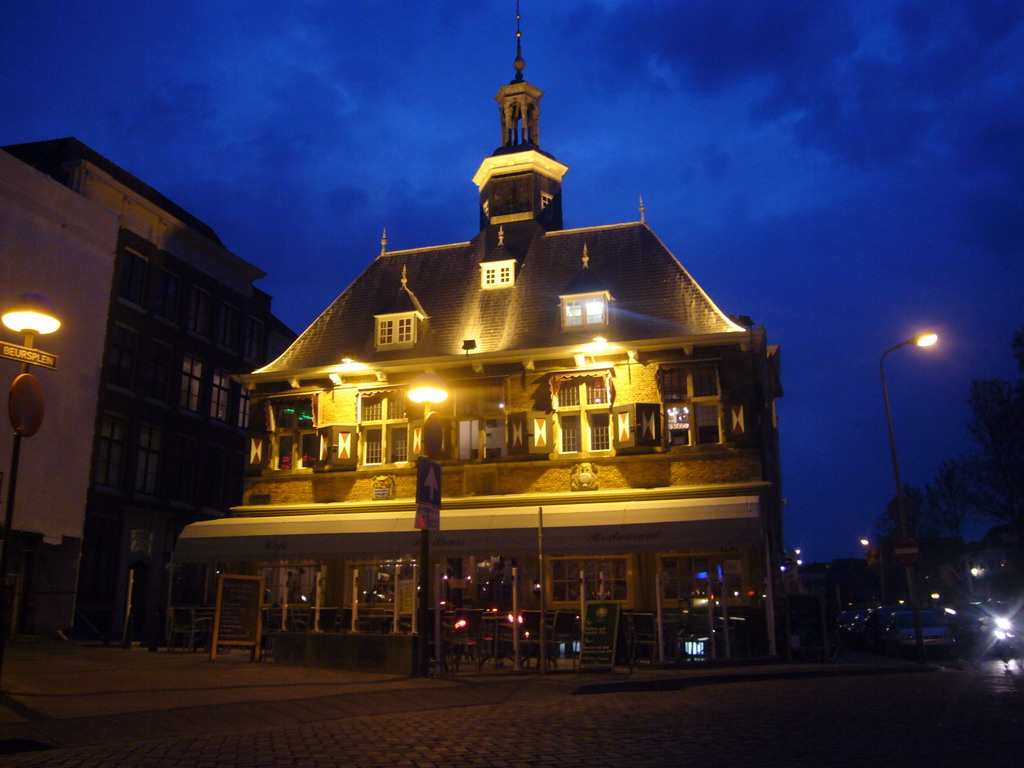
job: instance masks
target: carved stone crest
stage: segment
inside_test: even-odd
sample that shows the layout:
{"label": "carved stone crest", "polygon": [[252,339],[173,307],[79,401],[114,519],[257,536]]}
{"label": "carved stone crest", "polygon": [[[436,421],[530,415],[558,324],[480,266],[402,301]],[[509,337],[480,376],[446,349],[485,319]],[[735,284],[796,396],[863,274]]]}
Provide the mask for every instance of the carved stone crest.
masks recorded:
{"label": "carved stone crest", "polygon": [[384,474],[374,476],[372,482],[372,492],[374,500],[384,500],[394,498],[395,490],[395,481],[393,475],[385,475]]}
{"label": "carved stone crest", "polygon": [[589,462],[580,462],[573,466],[570,473],[571,485],[571,491],[585,491],[598,489],[598,468],[593,464]]}

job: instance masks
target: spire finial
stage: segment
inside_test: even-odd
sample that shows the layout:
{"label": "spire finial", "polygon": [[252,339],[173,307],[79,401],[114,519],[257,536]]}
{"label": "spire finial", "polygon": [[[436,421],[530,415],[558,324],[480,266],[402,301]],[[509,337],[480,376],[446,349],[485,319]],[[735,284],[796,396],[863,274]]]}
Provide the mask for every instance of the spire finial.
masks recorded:
{"label": "spire finial", "polygon": [[504,246],[504,233],[503,226],[499,226],[498,239],[498,246]]}
{"label": "spire finial", "polygon": [[386,251],[387,240],[386,231],[386,227],[383,229],[381,241],[380,240],[381,245],[381,249],[380,254],[381,256],[385,255]]}
{"label": "spire finial", "polygon": [[642,195],[640,195],[639,200],[640,222],[645,224],[645,206],[644,201]]}
{"label": "spire finial", "polygon": [[589,260],[588,247],[586,243],[584,245],[582,260],[582,269],[589,269]]}
{"label": "spire finial", "polygon": [[407,284],[407,265],[403,265],[401,281],[403,289]]}
{"label": "spire finial", "polygon": [[521,49],[521,37],[520,20],[521,18],[519,4],[519,0],[517,0],[516,7],[516,40],[517,54],[513,65],[516,71],[514,83],[523,81],[523,70],[525,67],[525,61],[522,56]]}

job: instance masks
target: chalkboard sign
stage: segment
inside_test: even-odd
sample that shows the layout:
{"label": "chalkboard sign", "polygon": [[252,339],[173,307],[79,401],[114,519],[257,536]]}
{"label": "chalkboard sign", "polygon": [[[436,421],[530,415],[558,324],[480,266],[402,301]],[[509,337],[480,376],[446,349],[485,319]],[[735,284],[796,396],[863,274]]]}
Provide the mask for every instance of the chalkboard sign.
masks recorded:
{"label": "chalkboard sign", "polygon": [[612,670],[614,665],[620,610],[619,602],[590,602],[586,604],[583,619],[582,643],[580,657],[580,668],[589,670],[602,669]]}
{"label": "chalkboard sign", "polygon": [[260,660],[261,622],[261,598],[263,591],[263,578],[258,576],[245,576],[221,574],[218,580],[217,596],[210,654],[211,660],[216,658],[218,646],[233,646],[252,647],[252,660]]}

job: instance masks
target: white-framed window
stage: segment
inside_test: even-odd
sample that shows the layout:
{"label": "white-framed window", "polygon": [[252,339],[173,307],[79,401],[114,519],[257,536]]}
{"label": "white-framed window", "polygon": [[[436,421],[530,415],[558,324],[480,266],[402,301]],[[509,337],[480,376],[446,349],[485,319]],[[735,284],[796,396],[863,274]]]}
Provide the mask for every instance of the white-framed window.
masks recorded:
{"label": "white-framed window", "polygon": [[717,444],[722,442],[723,431],[721,425],[722,412],[720,387],[715,363],[695,363],[663,368],[658,373],[661,396],[665,406],[666,431],[671,445]]}
{"label": "white-framed window", "polygon": [[601,327],[606,326],[608,322],[608,308],[609,296],[606,291],[597,293],[562,296],[562,328],[568,330]]}
{"label": "white-framed window", "polygon": [[570,375],[556,378],[553,384],[553,396],[557,414],[559,432],[558,445],[560,454],[611,450],[610,378],[605,374],[592,375]]}
{"label": "white-framed window", "polygon": [[515,271],[515,259],[509,260],[481,263],[481,287],[484,289],[492,289],[508,287],[514,285]]}
{"label": "white-framed window", "polygon": [[376,316],[376,348],[401,347],[412,346],[416,340],[417,317],[415,312]]}
{"label": "white-framed window", "polygon": [[398,390],[377,391],[362,392],[359,397],[359,412],[358,417],[362,440],[362,463],[366,465],[375,465],[387,463],[400,463],[409,461],[410,453],[409,405],[406,400],[406,392]]}

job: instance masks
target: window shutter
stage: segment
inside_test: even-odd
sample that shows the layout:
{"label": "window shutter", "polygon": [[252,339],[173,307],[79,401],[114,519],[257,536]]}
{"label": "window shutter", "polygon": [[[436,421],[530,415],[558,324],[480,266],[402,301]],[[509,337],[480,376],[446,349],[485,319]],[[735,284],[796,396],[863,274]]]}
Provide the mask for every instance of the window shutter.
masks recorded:
{"label": "window shutter", "polygon": [[741,404],[734,404],[730,406],[729,411],[731,416],[730,421],[731,431],[734,438],[742,438],[746,432],[744,417],[744,406]]}
{"label": "window shutter", "polygon": [[258,433],[250,433],[248,443],[248,453],[245,471],[245,475],[258,475],[269,466],[271,447],[271,434],[263,432]]}
{"label": "window shutter", "polygon": [[324,466],[335,469],[344,468],[355,468],[358,456],[358,428],[354,425],[332,425],[318,429],[320,440],[320,460]]}
{"label": "window shutter", "polygon": [[532,454],[550,454],[553,448],[553,439],[552,416],[544,411],[527,411],[527,427],[529,439],[528,452]]}
{"label": "window shutter", "polygon": [[524,411],[509,413],[507,417],[507,446],[509,455],[525,455],[529,453],[529,436],[527,422],[528,413]]}
{"label": "window shutter", "polygon": [[409,420],[409,456],[410,460],[416,457],[424,455],[423,442],[423,433],[424,419]]}
{"label": "window shutter", "polygon": [[632,403],[612,408],[614,436],[614,444],[616,448],[647,447],[655,447],[661,445],[661,406],[656,403]]}

